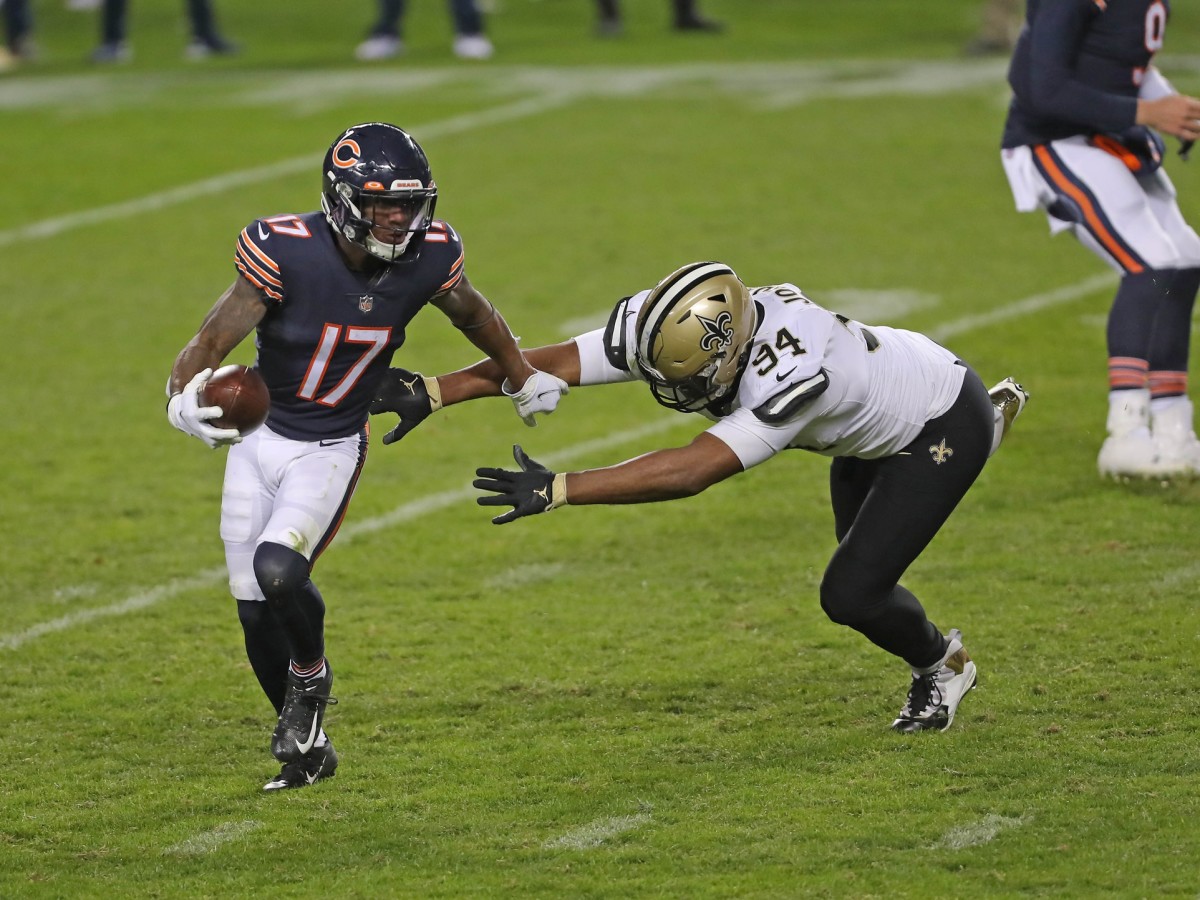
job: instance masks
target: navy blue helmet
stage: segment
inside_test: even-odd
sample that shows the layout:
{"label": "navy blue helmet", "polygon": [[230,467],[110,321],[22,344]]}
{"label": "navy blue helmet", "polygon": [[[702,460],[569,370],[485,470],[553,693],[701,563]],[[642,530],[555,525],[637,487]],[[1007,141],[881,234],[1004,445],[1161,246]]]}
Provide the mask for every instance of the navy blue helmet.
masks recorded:
{"label": "navy blue helmet", "polygon": [[329,223],[338,234],[375,257],[389,263],[411,261],[417,258],[433,217],[438,192],[426,156],[415,140],[403,130],[390,124],[374,122],[352,126],[331,143],[324,160],[321,206]]}

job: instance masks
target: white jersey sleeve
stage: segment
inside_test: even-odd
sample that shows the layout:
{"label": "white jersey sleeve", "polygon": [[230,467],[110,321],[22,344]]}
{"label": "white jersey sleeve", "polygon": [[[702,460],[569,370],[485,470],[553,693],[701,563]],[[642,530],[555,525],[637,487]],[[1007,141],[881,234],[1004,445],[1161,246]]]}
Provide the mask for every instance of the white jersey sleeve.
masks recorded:
{"label": "white jersey sleeve", "polygon": [[636,345],[635,330],[637,314],[650,291],[643,291],[633,296],[624,298],[618,302],[611,313],[606,327],[578,336],[574,340],[579,350],[580,362],[580,385],[624,382],[640,379],[634,353]]}
{"label": "white jersey sleeve", "polygon": [[610,383],[615,383],[636,380],[636,376],[613,365],[606,354],[605,329],[596,330],[577,336],[573,339],[578,349],[580,364],[580,386]]}

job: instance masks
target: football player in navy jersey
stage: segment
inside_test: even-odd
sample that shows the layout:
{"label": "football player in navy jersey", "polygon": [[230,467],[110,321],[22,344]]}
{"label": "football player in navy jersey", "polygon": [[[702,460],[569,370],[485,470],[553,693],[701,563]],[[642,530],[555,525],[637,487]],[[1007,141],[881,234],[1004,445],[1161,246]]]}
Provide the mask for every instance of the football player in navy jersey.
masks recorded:
{"label": "football player in navy jersey", "polygon": [[[828,616],[905,661],[913,671],[907,699],[891,727],[901,732],[947,729],[963,697],[976,683],[976,670],[957,628],[943,634],[928,618],[920,601],[898,582],[956,507],[1026,402],[1027,392],[1009,378],[987,391],[974,370],[923,334],[862,324],[821,308],[790,283],[748,289],[727,265],[704,261],[680,268],[651,289],[620,300],[605,327],[560,344],[526,351],[530,362],[576,386],[643,380],[663,407],[702,415],[716,423],[686,446],[650,452],[610,467],[555,474],[514,448],[519,471],[481,467],[474,486],[488,492],[478,503],[514,507],[493,519],[498,525],[567,505],[643,503],[689,497],[793,447],[831,457],[830,486],[837,546],[820,586],[820,602]],[[488,361],[435,379],[395,369],[385,381],[419,386],[409,402],[392,406],[401,416],[400,434],[412,429],[433,411],[432,396],[444,405],[501,393],[503,373]]]}
{"label": "football player in navy jersey", "polygon": [[[554,410],[567,385],[529,365],[499,311],[472,286],[465,275],[463,243],[448,223],[434,218],[437,190],[424,152],[404,130],[384,123],[366,123],[348,129],[332,143],[323,162],[321,212],[271,216],[253,221],[240,233],[235,251],[236,278],[177,357],[168,382],[168,418],[174,426],[213,447],[229,445],[220,522],[232,595],[236,598],[249,661],[278,718],[270,749],[283,766],[265,790],[304,786],[334,775],[338,758],[321,725],[333,678],[324,643],[324,601],[310,578],[311,569],[340,526],[367,455],[370,411],[386,411],[387,401],[374,402],[392,357],[404,342],[406,326],[427,303],[436,306],[503,374],[505,391],[526,423]],[[203,405],[201,390],[214,369],[251,331],[256,331],[257,367],[270,389],[271,405],[266,424],[248,435],[212,424],[222,409]]]}
{"label": "football player in navy jersey", "polygon": [[1164,477],[1200,474],[1200,444],[1194,434],[1187,379],[1192,310],[1200,282],[1200,238],[1182,217],[1172,182],[1162,167],[1164,144],[1157,131],[1190,142],[1200,136],[1200,100],[1178,94],[1151,62],[1162,45],[1170,6],[1163,0],[1028,0],[1026,19],[1008,70],[1013,93],[1002,140],[1002,159],[1019,212],[1044,210],[1053,235],[1067,230],[1122,276],[1107,324],[1109,401],[1107,436],[1099,452],[1098,467],[1103,477]]}

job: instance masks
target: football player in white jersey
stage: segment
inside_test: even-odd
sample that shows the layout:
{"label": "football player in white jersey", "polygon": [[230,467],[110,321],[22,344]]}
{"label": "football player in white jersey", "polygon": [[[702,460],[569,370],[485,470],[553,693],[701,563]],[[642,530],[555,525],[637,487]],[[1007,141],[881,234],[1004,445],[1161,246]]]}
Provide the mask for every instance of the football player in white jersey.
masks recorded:
{"label": "football player in white jersey", "polygon": [[[907,662],[913,672],[907,700],[891,727],[902,732],[948,729],[963,696],[976,684],[976,670],[957,628],[943,634],[928,618],[919,600],[898,581],[953,511],[1026,402],[1027,392],[1009,378],[988,392],[973,369],[927,337],[910,331],[861,324],[820,307],[790,283],[748,289],[727,264],[699,261],[675,271],[652,289],[620,300],[605,327],[556,345],[525,351],[531,364],[576,386],[644,380],[660,405],[702,414],[716,423],[684,447],[657,450],[606,468],[555,474],[513,448],[520,471],[480,468],[474,486],[488,492],[478,504],[514,507],[492,520],[498,524],[569,505],[655,502],[692,496],[791,447],[832,457],[830,488],[838,546],[820,584],[820,602],[827,615]],[[503,375],[494,363],[486,361],[435,379],[393,368],[372,410],[399,412],[402,420],[390,437],[399,438],[440,406],[502,393]]]}

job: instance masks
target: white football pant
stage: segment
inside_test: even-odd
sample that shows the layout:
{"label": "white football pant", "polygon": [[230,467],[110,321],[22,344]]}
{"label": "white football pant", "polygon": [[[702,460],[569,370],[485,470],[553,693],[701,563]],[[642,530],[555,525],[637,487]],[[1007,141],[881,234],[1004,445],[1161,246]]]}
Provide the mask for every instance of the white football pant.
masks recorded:
{"label": "white football pant", "polygon": [[287,546],[311,561],[330,543],[343,517],[366,457],[367,431],[335,441],[298,441],[285,438],[262,426],[228,449],[221,509],[220,535],[225,544],[231,594],[238,600],[265,600],[252,568],[257,545],[268,541]]}
{"label": "white football pant", "polygon": [[[1018,211],[1046,210],[1052,235],[1068,230],[1085,246],[1121,274],[1135,273],[1145,269],[1180,269],[1200,266],[1200,238],[1184,219],[1178,205],[1174,186],[1163,167],[1147,175],[1135,175],[1118,157],[1090,144],[1084,136],[1077,136],[1034,147],[1025,146],[1002,151],[1002,160]],[[1081,212],[1081,221],[1071,221],[1049,214],[1048,209],[1063,200]]]}

